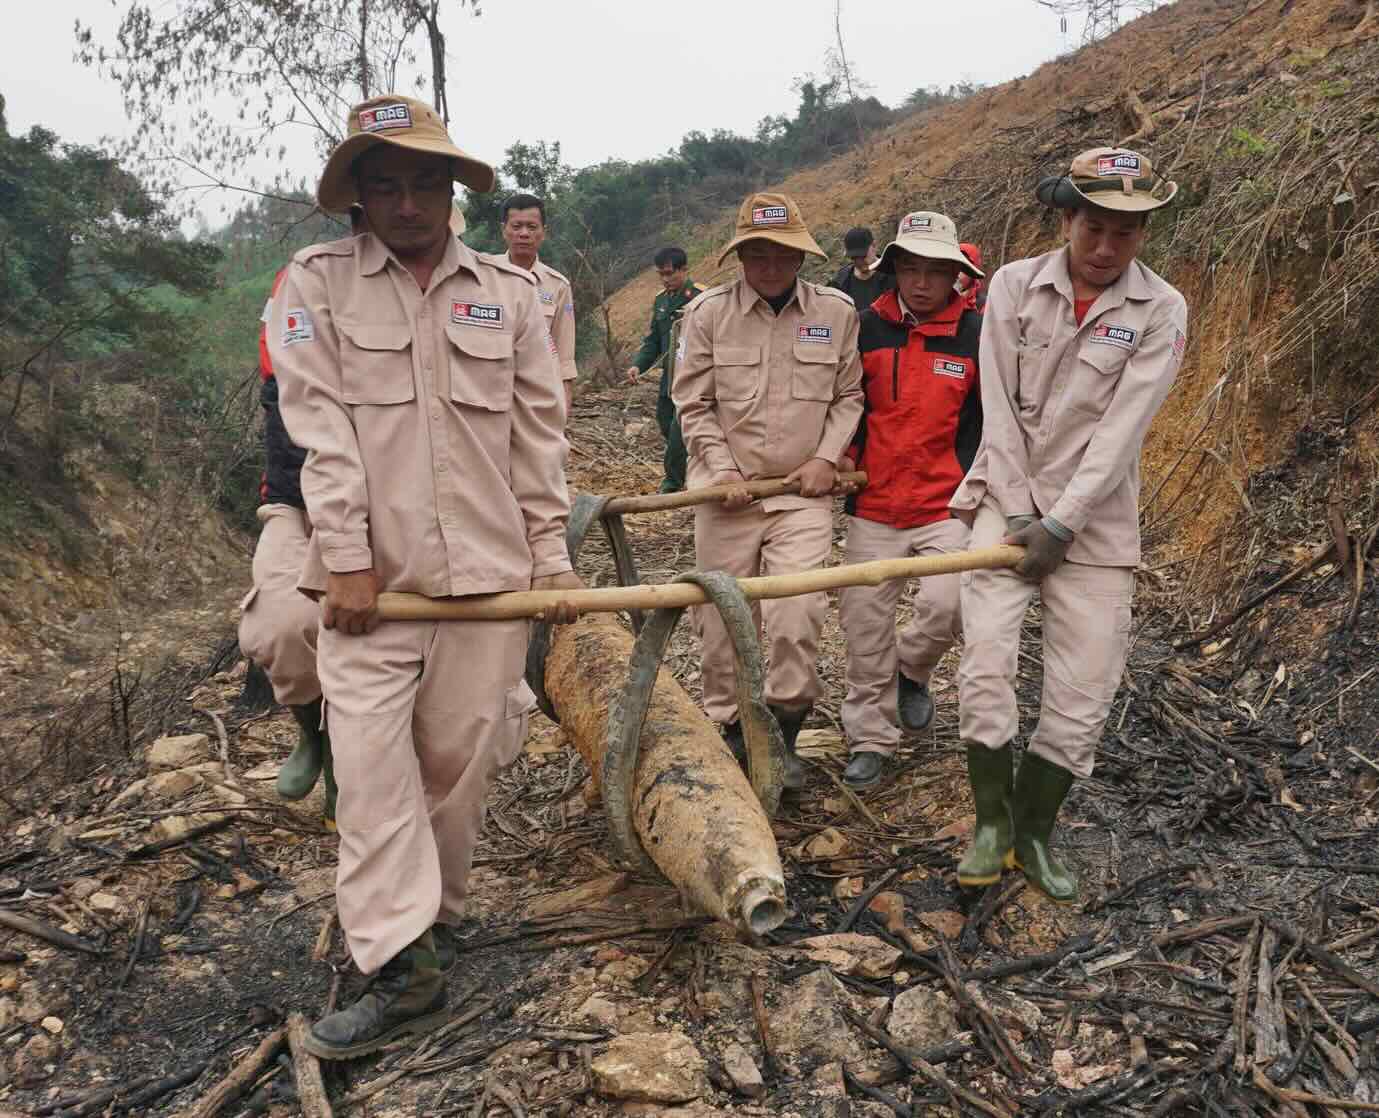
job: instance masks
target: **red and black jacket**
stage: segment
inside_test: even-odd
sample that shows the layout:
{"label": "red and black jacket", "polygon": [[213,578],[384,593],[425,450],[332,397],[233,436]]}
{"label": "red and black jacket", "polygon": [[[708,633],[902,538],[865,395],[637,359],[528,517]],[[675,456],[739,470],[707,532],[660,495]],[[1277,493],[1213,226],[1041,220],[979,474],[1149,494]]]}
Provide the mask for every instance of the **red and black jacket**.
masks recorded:
{"label": "red and black jacket", "polygon": [[980,441],[982,422],[978,354],[982,318],[956,291],[945,307],[929,320],[919,325],[902,312],[897,293],[891,290],[860,315],[859,334],[865,396],[863,416],[849,455],[869,475],[867,487],[846,499],[846,511],[851,515],[906,530],[948,518],[948,502],[973,462]]}
{"label": "red and black jacket", "polygon": [[[261,322],[259,341],[259,370],[261,379],[260,400],[265,412],[265,440],[266,464],[260,487],[260,504],[286,504],[305,509],[300,484],[300,476],[306,452],[293,443],[284,425],[278,405],[278,388],[267,344],[267,325],[268,308],[265,308],[265,321]],[[285,268],[275,275],[269,304],[278,291],[285,273]]]}

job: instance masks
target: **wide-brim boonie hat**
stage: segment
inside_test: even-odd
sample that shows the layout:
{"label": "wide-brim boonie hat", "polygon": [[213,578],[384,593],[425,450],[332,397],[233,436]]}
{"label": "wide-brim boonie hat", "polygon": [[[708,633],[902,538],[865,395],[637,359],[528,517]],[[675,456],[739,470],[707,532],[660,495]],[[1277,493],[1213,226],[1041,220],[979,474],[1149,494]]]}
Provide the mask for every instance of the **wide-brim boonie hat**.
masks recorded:
{"label": "wide-brim boonie hat", "polygon": [[1067,174],[1045,178],[1036,186],[1036,196],[1042,204],[1064,209],[1078,208],[1085,204],[1108,210],[1134,213],[1151,211],[1169,204],[1178,192],[1178,184],[1158,174],[1147,157],[1129,149],[1101,147],[1084,151],[1074,158]]}
{"label": "wide-brim boonie hat", "polygon": [[467,225],[467,221],[457,199],[452,204],[451,212],[449,220],[449,227],[452,234],[458,237],[466,231]]}
{"label": "wide-brim boonie hat", "polygon": [[319,181],[317,195],[321,208],[329,212],[344,212],[358,197],[352,166],[359,156],[379,143],[449,157],[453,179],[480,193],[491,191],[497,182],[493,167],[463,151],[451,139],[441,118],[431,106],[412,98],[394,94],[384,94],[357,104],[350,111],[347,121],[347,137],[331,153]]}
{"label": "wide-brim boonie hat", "polygon": [[823,258],[827,256],[811,235],[794,200],[787,195],[779,193],[756,193],[747,197],[740,207],[733,239],[720,251],[718,266],[742,244],[751,240],[765,240]]}
{"label": "wide-brim boonie hat", "polygon": [[983,278],[984,272],[963,252],[954,223],[947,216],[936,212],[918,211],[907,214],[899,223],[895,239],[884,248],[876,269],[884,273],[894,273],[894,264],[897,251],[902,250],[922,258],[954,262],[973,278]]}

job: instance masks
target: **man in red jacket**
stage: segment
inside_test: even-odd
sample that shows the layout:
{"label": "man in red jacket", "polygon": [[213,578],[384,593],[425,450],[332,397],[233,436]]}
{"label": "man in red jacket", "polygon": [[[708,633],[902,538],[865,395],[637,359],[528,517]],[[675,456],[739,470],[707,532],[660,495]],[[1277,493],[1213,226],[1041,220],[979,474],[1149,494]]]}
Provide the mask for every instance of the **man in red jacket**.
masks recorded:
{"label": "man in red jacket", "polygon": [[[982,430],[977,358],[982,319],[967,296],[954,288],[960,272],[975,280],[984,275],[962,251],[953,222],[940,213],[915,212],[902,219],[896,238],[884,251],[877,270],[895,275],[896,289],[879,297],[859,318],[859,342],[864,370],[865,410],[849,456],[870,478],[865,489],[847,498],[849,521],[846,559],[848,563],[960,551],[967,545],[968,528],[949,514],[948,503],[974,457]],[[854,789],[876,784],[900,739],[900,725],[915,732],[928,726],[935,710],[927,686],[934,667],[960,634],[959,574],[925,578],[915,593],[913,620],[896,637],[895,614],[905,583],[893,580],[876,587],[849,587],[840,594],[840,620],[847,639],[847,692],[841,717],[852,754],[843,778]]]}

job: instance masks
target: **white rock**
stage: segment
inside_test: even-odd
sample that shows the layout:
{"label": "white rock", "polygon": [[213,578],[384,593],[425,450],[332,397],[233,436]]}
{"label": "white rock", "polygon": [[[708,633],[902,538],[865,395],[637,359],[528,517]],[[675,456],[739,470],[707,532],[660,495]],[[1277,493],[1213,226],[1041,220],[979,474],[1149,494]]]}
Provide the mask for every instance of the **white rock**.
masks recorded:
{"label": "white rock", "polygon": [[592,1061],[592,1071],[595,1090],[604,1097],[642,1102],[679,1103],[690,1101],[709,1091],[705,1062],[692,1041],[681,1032],[662,1033],[632,1033],[614,1039],[606,1052]]}
{"label": "white rock", "polygon": [[64,1022],[60,1018],[53,1016],[48,1016],[43,1018],[40,1023],[42,1028],[52,1035],[56,1035],[62,1032],[64,1027]]}
{"label": "white rock", "polygon": [[730,1042],[724,1049],[721,1056],[721,1061],[724,1071],[740,1094],[753,1099],[759,1099],[765,1096],[765,1084],[757,1065],[745,1047],[738,1042]]}
{"label": "white rock", "polygon": [[819,969],[805,976],[782,990],[778,1005],[767,1010],[774,1045],[783,1060],[799,1070],[808,1071],[822,1064],[842,1063],[855,1067],[866,1064],[872,1055],[858,1037],[857,1032],[842,1015],[841,1008],[846,1005],[851,1008],[847,993],[841,983],[826,969]]}
{"label": "white rock", "polygon": [[209,737],[205,734],[191,734],[167,736],[157,739],[148,749],[145,760],[148,767],[155,770],[178,769],[205,760],[211,749]]}
{"label": "white rock", "polygon": [[184,768],[159,773],[149,778],[148,789],[153,795],[168,799],[176,799],[188,793],[202,783],[200,775]]}
{"label": "white rock", "polygon": [[613,1003],[595,993],[582,1003],[576,1011],[576,1015],[579,1019],[589,1021],[609,1030],[615,1029],[618,1021],[618,1009]]}
{"label": "white rock", "polygon": [[123,907],[123,903],[120,898],[112,894],[98,891],[89,896],[86,903],[92,910],[100,913],[113,914],[119,912]]}
{"label": "white rock", "polygon": [[959,1029],[952,1000],[946,992],[922,986],[916,986],[904,991],[895,997],[886,1030],[900,1043],[916,1049],[935,1047],[950,1041]]}

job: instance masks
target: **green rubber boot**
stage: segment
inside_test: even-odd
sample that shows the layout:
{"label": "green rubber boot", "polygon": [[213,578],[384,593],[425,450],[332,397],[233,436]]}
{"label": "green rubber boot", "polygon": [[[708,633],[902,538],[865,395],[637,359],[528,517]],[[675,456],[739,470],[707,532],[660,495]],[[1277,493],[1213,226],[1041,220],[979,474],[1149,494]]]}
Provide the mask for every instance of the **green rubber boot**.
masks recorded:
{"label": "green rubber boot", "polygon": [[292,753],[280,769],[276,782],[277,793],[284,799],[296,801],[305,798],[312,790],[322,769],[325,747],[325,734],[321,729],[322,701],[318,698],[310,703],[294,706],[290,709],[299,726],[299,740]]}
{"label": "green rubber boot", "polygon": [[957,878],[960,886],[969,888],[989,885],[999,880],[1002,870],[1012,864],[1012,834],[1011,801],[1014,772],[1012,747],[1008,743],[999,749],[991,749],[981,744],[969,743],[967,747],[967,764],[976,817],[971,844],[958,865]]}
{"label": "green rubber boot", "polygon": [[1013,795],[1014,847],[1013,866],[1023,871],[1029,883],[1056,902],[1071,903],[1078,899],[1078,881],[1075,875],[1050,853],[1049,842],[1058,813],[1075,778],[1071,772],[1027,750],[1020,764]]}
{"label": "green rubber boot", "polygon": [[338,789],[333,772],[333,758],[328,734],[323,734],[322,773],[324,792],[323,822],[328,831],[333,832],[337,831],[336,820],[336,808],[338,796]]}

